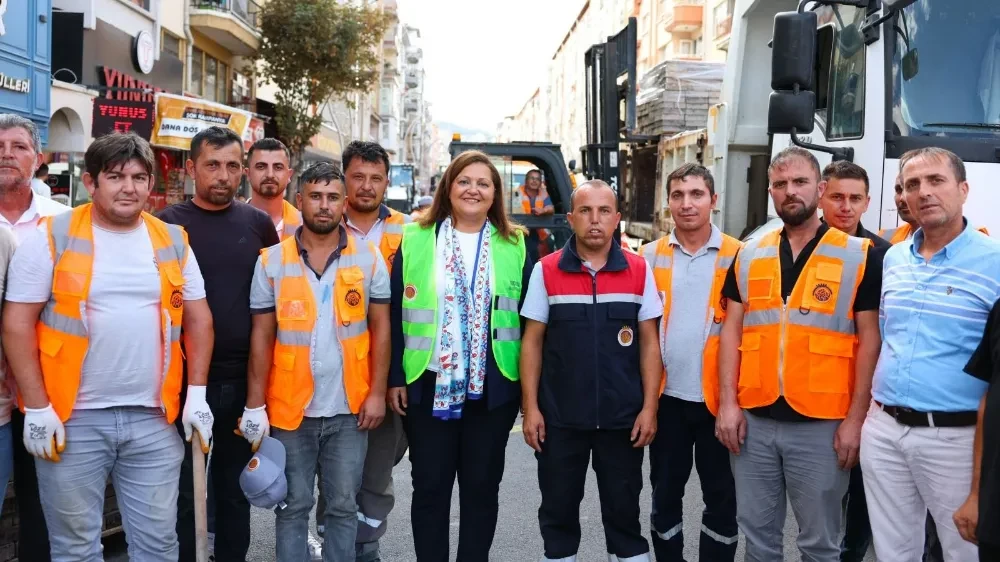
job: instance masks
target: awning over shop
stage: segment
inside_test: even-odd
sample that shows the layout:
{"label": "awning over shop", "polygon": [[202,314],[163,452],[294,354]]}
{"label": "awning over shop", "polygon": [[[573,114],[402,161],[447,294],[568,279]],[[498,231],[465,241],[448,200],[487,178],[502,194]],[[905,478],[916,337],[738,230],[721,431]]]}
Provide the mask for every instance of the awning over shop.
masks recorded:
{"label": "awning over shop", "polygon": [[228,127],[245,140],[252,116],[249,112],[220,104],[173,94],[158,93],[155,97],[156,112],[154,125],[150,143],[155,146],[180,150],[189,150],[191,138],[201,131],[212,126]]}
{"label": "awning over shop", "polygon": [[319,133],[312,137],[309,145],[305,147],[306,155],[314,158],[339,162],[341,157],[342,148],[339,140],[339,136],[335,130],[324,123]]}

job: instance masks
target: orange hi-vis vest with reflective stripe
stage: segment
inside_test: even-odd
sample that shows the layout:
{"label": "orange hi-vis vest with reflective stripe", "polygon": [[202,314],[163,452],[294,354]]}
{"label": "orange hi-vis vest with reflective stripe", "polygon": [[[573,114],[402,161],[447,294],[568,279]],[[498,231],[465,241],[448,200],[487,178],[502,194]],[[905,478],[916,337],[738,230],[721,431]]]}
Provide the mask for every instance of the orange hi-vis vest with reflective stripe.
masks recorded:
{"label": "orange hi-vis vest with reflective stripe", "polygon": [[283,226],[280,238],[282,241],[288,238],[293,238],[296,231],[302,224],[301,214],[297,208],[287,201],[283,201],[282,222]]}
{"label": "orange hi-vis vest with reflective stripe", "polygon": [[394,210],[390,208],[389,215],[385,220],[382,237],[379,246],[379,251],[385,261],[388,270],[391,275],[392,265],[395,254],[401,243],[403,232],[403,225],[408,223],[413,222],[413,218],[407,215]]}
{"label": "orange hi-vis vest with reflective stripe", "polygon": [[[275,290],[277,331],[272,364],[266,391],[266,402],[270,425],[290,431],[298,428],[315,390],[310,356],[314,328],[317,318],[317,304],[299,253],[297,241],[293,237],[262,251],[262,266]],[[350,412],[357,414],[370,391],[369,337],[367,316],[368,294],[378,253],[371,243],[359,244],[353,236],[348,235],[347,244],[337,261],[332,304],[337,324],[337,335],[343,354],[343,379]],[[330,342],[317,342],[317,347]]]}
{"label": "orange hi-vis vest with reflective stripe", "polygon": [[524,184],[519,187],[522,208],[524,214],[530,214],[532,209],[541,210],[545,208],[545,201],[548,197],[547,190],[543,187],[539,188],[538,194],[534,200],[534,205],[532,208],[531,199]]}
{"label": "orange hi-vis vest with reflective stripe", "polygon": [[[910,224],[905,222],[896,228],[888,229],[884,229],[879,232],[879,236],[889,241],[893,245],[904,241],[912,235],[913,229]],[[976,229],[985,235],[989,236],[988,228],[981,226]]]}
{"label": "orange hi-vis vest with reflective stripe", "polygon": [[740,407],[746,409],[771,405],[782,395],[794,410],[806,416],[821,419],[843,419],[846,415],[851,401],[855,378],[854,363],[856,332],[853,308],[857,290],[863,277],[870,240],[852,237],[831,227],[821,239],[806,263],[786,303],[782,298],[779,246],[781,230],[771,232],[745,246],[736,259],[735,271],[744,311],[737,399]]}
{"label": "orange hi-vis vest with reflective stripe", "polygon": [[[93,272],[94,252],[91,204],[86,204],[60,215],[44,218],[54,265],[51,297],[42,312],[36,328],[41,368],[47,396],[63,423],[71,416],[80,386],[83,363],[90,342],[85,316]],[[164,344],[161,401],[168,422],[172,423],[179,413],[183,371],[180,338],[184,308],[183,291],[184,284],[183,267],[188,252],[187,233],[179,226],[166,223],[145,212],[141,214],[151,240],[160,280],[162,317],[161,337]]]}
{"label": "orange hi-vis vest with reflective stripe", "polygon": [[[723,242],[717,254],[709,299],[706,305],[706,319],[710,320],[703,354],[702,373],[702,387],[706,405],[713,415],[717,414],[719,401],[718,362],[718,355],[722,322],[726,314],[725,300],[722,296],[722,290],[727,273],[742,245],[738,240],[723,233]],[[673,249],[668,236],[641,247],[640,252],[652,269],[657,288],[663,300],[663,313],[661,329],[666,331],[672,300]],[[662,395],[669,374],[664,370],[660,388]],[[669,334],[667,334],[667,345],[669,345]]]}

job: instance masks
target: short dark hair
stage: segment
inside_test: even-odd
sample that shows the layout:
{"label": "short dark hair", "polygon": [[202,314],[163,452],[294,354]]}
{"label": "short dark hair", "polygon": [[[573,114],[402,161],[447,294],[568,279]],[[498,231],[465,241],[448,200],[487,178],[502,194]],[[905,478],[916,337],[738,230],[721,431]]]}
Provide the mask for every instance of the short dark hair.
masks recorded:
{"label": "short dark hair", "polygon": [[328,184],[335,181],[339,181],[343,184],[344,180],[344,176],[338,165],[328,162],[318,162],[311,165],[303,171],[299,179],[299,186],[300,192],[306,184],[315,183],[321,183]]}
{"label": "short dark hair", "polygon": [[84,156],[84,163],[85,171],[96,181],[100,173],[120,168],[133,160],[140,161],[147,173],[152,174],[154,169],[155,159],[152,149],[147,141],[134,133],[111,133],[95,139],[88,148]]}
{"label": "short dark hair", "polygon": [[702,179],[707,187],[711,196],[715,196],[714,178],[709,170],[705,167],[699,164],[693,163],[687,163],[682,165],[669,174],[667,178],[667,194],[670,195],[672,182],[677,181],[682,181],[689,177],[696,177]]}
{"label": "short dark hair", "polygon": [[49,174],[49,168],[46,163],[42,163],[36,171],[35,176],[36,178],[40,178]]}
{"label": "short dark hair", "polygon": [[390,169],[390,160],[387,152],[379,143],[364,141],[352,141],[343,151],[341,160],[343,164],[345,172],[355,158],[360,158],[362,162],[375,163],[382,162],[385,167],[386,174],[388,174]]}
{"label": "short dark hair", "polygon": [[196,162],[203,147],[206,143],[215,148],[222,148],[234,143],[239,145],[242,159],[244,151],[243,139],[231,129],[224,127],[212,126],[197,133],[192,139],[190,145],[190,159]]}
{"label": "short dark hair", "polygon": [[823,169],[822,178],[825,182],[834,179],[843,180],[848,179],[859,180],[863,181],[865,188],[865,193],[869,194],[869,179],[866,170],[862,167],[854,163],[846,161],[833,161]]}
{"label": "short dark hair", "polygon": [[946,161],[952,169],[957,182],[961,183],[967,180],[967,175],[965,166],[963,160],[955,153],[946,149],[938,147],[925,147],[915,149],[908,151],[901,156],[899,162],[899,170],[901,175],[903,169],[908,162],[916,158],[921,157],[936,159],[942,159]]}
{"label": "short dark hair", "polygon": [[525,174],[525,179],[526,179],[532,174],[538,174],[539,178],[539,180],[541,180],[543,176],[541,171],[539,169],[535,168],[530,170]]}
{"label": "short dark hair", "polygon": [[821,171],[819,163],[816,157],[809,151],[803,148],[796,146],[790,146],[780,151],[772,160],[767,171],[769,176],[776,168],[784,166],[791,160],[797,158],[805,160],[815,171],[817,178],[821,178]]}
{"label": "short dark hair", "polygon": [[264,152],[269,151],[283,151],[287,159],[291,159],[290,151],[284,143],[277,139],[268,137],[255,141],[246,153],[246,158],[248,165],[255,151],[260,151]]}

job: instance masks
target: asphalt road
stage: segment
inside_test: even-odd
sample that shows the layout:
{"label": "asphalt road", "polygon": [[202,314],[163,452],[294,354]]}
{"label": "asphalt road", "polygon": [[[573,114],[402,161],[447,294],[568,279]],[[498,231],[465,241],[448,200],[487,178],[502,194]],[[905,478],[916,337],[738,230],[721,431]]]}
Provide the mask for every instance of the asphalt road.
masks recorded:
{"label": "asphalt road", "polygon": [[[537,484],[536,463],[531,451],[523,441],[520,426],[516,425],[508,442],[505,473],[501,486],[499,523],[490,558],[499,562],[523,562],[541,560],[542,542],[538,529],[537,510],[540,500]],[[382,560],[386,562],[415,562],[409,514],[411,491],[410,466],[406,458],[394,470],[397,503],[390,517],[389,528],[381,543]],[[607,560],[595,477],[591,471],[588,478],[585,498],[581,506],[581,520],[583,536],[578,558],[582,562]],[[697,547],[703,505],[697,475],[693,471],[685,496],[684,515],[685,559],[693,561],[698,560]],[[247,562],[272,562],[274,558],[274,516],[270,511],[252,508],[252,543]],[[785,560],[800,560],[794,545],[794,522],[790,507],[785,532]],[[641,501],[644,534],[649,537],[650,488],[647,479]],[[458,541],[458,488],[456,484],[452,502],[452,557]],[[112,562],[127,561],[122,540],[107,544],[107,561]],[[743,560],[744,540],[741,535],[737,560]],[[866,561],[874,562],[874,555],[870,552]]]}

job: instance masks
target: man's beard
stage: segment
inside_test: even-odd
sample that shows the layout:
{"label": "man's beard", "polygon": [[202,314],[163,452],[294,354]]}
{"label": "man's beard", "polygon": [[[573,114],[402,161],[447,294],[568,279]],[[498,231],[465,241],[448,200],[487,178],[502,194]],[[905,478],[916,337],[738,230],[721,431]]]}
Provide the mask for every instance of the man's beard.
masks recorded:
{"label": "man's beard", "polygon": [[806,204],[802,202],[801,210],[795,211],[791,211],[785,210],[784,206],[775,210],[786,225],[793,227],[800,226],[816,213],[818,206],[818,200],[811,203],[813,204]]}
{"label": "man's beard", "polygon": [[261,184],[258,188],[253,190],[255,194],[263,198],[272,199],[279,197],[284,190],[276,183],[267,183],[265,184]]}
{"label": "man's beard", "polygon": [[[207,189],[204,195],[205,199],[212,204],[217,205],[226,205],[230,203],[234,200],[237,188],[232,186],[220,186],[212,186]],[[227,190],[224,194],[215,192],[215,187],[223,187]]]}
{"label": "man's beard", "polygon": [[381,203],[377,198],[373,198],[371,203],[363,203],[360,201],[348,199],[347,203],[350,208],[360,213],[366,213],[374,211],[380,207]]}
{"label": "man's beard", "polygon": [[[314,222],[312,217],[307,217],[303,214],[303,222],[304,226],[314,233],[320,235],[329,234],[339,227],[340,221],[332,221],[328,223],[322,223]],[[332,217],[332,215],[321,215],[324,216]]]}

